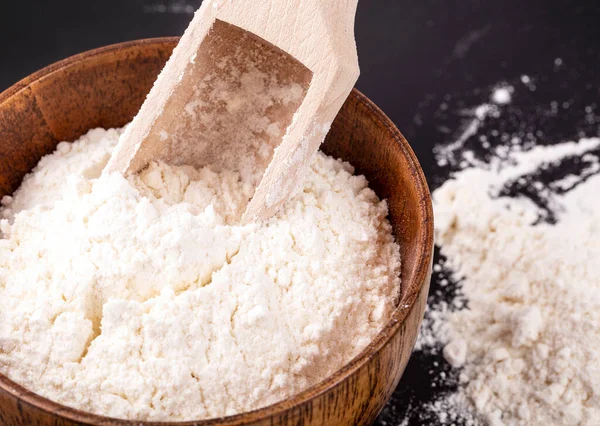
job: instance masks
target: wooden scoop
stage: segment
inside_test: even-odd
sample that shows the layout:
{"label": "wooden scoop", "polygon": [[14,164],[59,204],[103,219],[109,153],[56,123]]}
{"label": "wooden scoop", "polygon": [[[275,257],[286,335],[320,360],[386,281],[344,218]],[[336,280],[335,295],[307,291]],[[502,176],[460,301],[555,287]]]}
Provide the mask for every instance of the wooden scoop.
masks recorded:
{"label": "wooden scoop", "polygon": [[138,114],[122,137],[104,172],[137,173],[153,160],[162,160],[170,164],[184,164],[199,167],[210,165],[213,170],[229,169],[237,171],[257,189],[248,206],[241,222],[266,219],[277,211],[296,187],[311,157],[323,141],[333,121],[360,75],[354,33],[354,20],[358,0],[205,0],[181,39]]}

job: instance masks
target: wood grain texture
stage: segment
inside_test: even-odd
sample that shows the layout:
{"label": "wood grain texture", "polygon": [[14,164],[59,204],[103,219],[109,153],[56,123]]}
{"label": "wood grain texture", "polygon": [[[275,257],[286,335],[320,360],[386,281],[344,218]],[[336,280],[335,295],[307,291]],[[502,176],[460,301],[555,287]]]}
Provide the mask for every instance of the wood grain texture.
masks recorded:
{"label": "wood grain texture", "polygon": [[[292,398],[257,411],[223,419],[178,423],[139,423],[105,418],[84,413],[54,403],[29,392],[0,374],[0,424],[4,426],[71,426],[78,425],[145,426],[160,425],[205,426],[217,425],[230,426],[343,426],[371,424],[397,385],[411,354],[424,312],[431,273],[433,242],[433,216],[429,192],[423,173],[409,145],[391,121],[363,95],[354,91],[341,110],[322,149],[327,153],[351,162],[359,172],[365,174],[380,197],[388,199],[391,223],[402,254],[402,285],[400,302],[390,321],[372,344],[344,368],[323,382]],[[0,95],[0,196],[12,193],[27,172],[61,140],[73,140],[93,127],[120,127],[133,118],[176,43],[177,39],[153,39],[117,45],[82,54],[51,66],[27,78]]]}
{"label": "wood grain texture", "polygon": [[[168,162],[183,158],[186,163],[200,167],[207,161],[216,166],[241,171],[249,167],[263,178],[253,183],[255,191],[242,218],[242,223],[269,218],[281,207],[300,181],[305,167],[324,140],[332,122],[350,93],[359,76],[358,57],[354,35],[354,21],[358,0],[325,1],[321,0],[206,0],[201,5],[157,80],[138,114],[120,140],[104,172],[136,173],[153,160],[162,159]],[[256,128],[254,114],[257,99],[270,97],[270,113],[261,112],[259,120],[268,119],[268,127]],[[302,96],[292,102],[285,102],[273,95],[283,89],[290,94],[290,82],[302,88]],[[260,81],[265,87],[257,93],[248,92],[245,80]],[[221,96],[222,92],[237,100],[234,108],[225,107]],[[211,117],[205,124],[197,117]],[[273,135],[267,128],[278,129]],[[239,117],[234,116],[236,111],[243,111]],[[233,119],[238,125],[229,127]],[[251,107],[245,112],[243,104]]]}

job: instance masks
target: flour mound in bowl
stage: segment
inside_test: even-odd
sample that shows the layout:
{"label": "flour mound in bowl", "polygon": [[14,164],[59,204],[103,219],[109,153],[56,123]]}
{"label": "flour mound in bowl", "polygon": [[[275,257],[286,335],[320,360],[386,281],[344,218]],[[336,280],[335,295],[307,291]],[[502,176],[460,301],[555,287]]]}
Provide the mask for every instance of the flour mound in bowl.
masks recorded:
{"label": "flour mound in bowl", "polygon": [[400,253],[392,235],[385,201],[380,201],[363,176],[354,176],[352,166],[320,153],[315,154],[302,186],[277,216],[262,224],[237,226],[253,190],[237,173],[153,163],[140,174],[127,179],[117,174],[99,177],[122,131],[95,129],[73,144],[61,143],[55,152],[43,159],[13,196],[2,199],[0,256],[0,372],[34,392],[65,405],[101,415],[134,420],[196,420],[235,414],[269,405],[297,393],[328,377],[364,349],[389,319],[400,289]]}

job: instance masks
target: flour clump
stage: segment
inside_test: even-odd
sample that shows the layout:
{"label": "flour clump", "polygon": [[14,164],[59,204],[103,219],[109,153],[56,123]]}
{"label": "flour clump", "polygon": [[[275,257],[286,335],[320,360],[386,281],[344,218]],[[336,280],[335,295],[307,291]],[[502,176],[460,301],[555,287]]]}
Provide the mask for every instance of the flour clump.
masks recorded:
{"label": "flour clump", "polygon": [[[597,168],[600,139],[584,139],[550,146],[539,146],[527,151],[510,153],[507,162],[467,167],[433,193],[437,218],[436,239],[465,296],[469,308],[438,316],[439,328],[444,334],[446,360],[454,367],[464,366],[463,374],[467,380],[465,391],[486,424],[494,425],[568,424],[593,425],[600,417],[600,272],[594,260],[600,249],[600,229],[597,223],[600,204],[596,195],[600,182],[600,176],[586,176],[585,165],[577,175],[570,174],[551,183],[549,188],[563,188],[557,191],[540,191],[537,205],[525,197],[508,197],[509,190],[516,185],[535,185],[539,170],[546,170],[572,158],[587,157],[590,170]],[[455,356],[460,346],[464,349],[460,356]],[[539,205],[551,208],[545,212]]]}
{"label": "flour clump", "polygon": [[[492,152],[486,158],[464,147],[465,138],[437,150],[439,166],[454,166],[452,176],[433,193],[436,239],[443,259],[436,269],[457,284],[457,299],[439,301],[430,305],[418,346],[422,350],[436,352],[441,346],[446,362],[455,369],[457,391],[449,393],[425,409],[437,414],[441,424],[485,424],[493,426],[547,424],[594,425],[600,417],[600,271],[594,259],[600,251],[600,228],[597,223],[600,205],[596,194],[600,185],[600,140],[596,138],[542,145],[526,144],[515,136],[494,147],[484,146],[486,139],[480,136],[480,146]],[[491,115],[474,115],[470,128],[479,129]]]}
{"label": "flour clump", "polygon": [[313,159],[302,187],[276,216],[263,224],[237,226],[254,188],[234,172],[152,163],[138,175],[126,179],[119,174],[100,176],[122,131],[96,129],[72,144],[60,143],[56,152],[44,158],[12,197],[3,197],[0,229],[0,372],[23,386],[60,403],[97,414],[136,420],[195,420],[240,413],[274,403],[314,385],[343,366],[367,346],[390,317],[399,292],[400,253],[387,220],[387,207],[369,187],[365,177],[353,175],[352,167],[318,152]]}

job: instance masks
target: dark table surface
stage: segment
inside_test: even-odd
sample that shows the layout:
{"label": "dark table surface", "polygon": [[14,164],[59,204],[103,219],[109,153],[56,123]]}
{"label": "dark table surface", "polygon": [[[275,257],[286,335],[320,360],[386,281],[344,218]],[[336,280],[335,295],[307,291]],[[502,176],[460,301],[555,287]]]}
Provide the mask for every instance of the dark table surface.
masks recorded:
{"label": "dark table surface", "polygon": [[[536,111],[550,102],[569,105],[569,109],[550,120],[527,125],[540,128],[556,141],[598,134],[598,124],[582,121],[581,111],[586,108],[597,111],[600,85],[600,1],[515,0],[362,0],[359,5],[356,33],[362,71],[357,87],[378,104],[394,121],[412,144],[433,189],[446,172],[436,169],[431,150],[435,144],[446,142],[462,124],[460,113],[440,113],[440,105],[451,111],[485,102],[496,85],[504,83],[519,85],[523,74],[537,81],[537,91],[515,96],[513,102],[523,111]],[[93,1],[71,0],[36,1],[26,0],[12,1],[2,0],[0,7],[0,91],[46,65],[74,54],[112,43],[150,37],[181,35],[202,0],[111,0]],[[393,398],[381,415],[376,425],[437,424],[435,416],[419,414],[421,405],[450,390],[448,386],[432,386],[436,375],[447,368],[440,357],[418,353],[413,357]],[[433,278],[433,297],[452,297],[446,293],[436,296],[438,276]],[[517,130],[519,122],[510,124]],[[531,120],[524,114],[523,121]]]}

